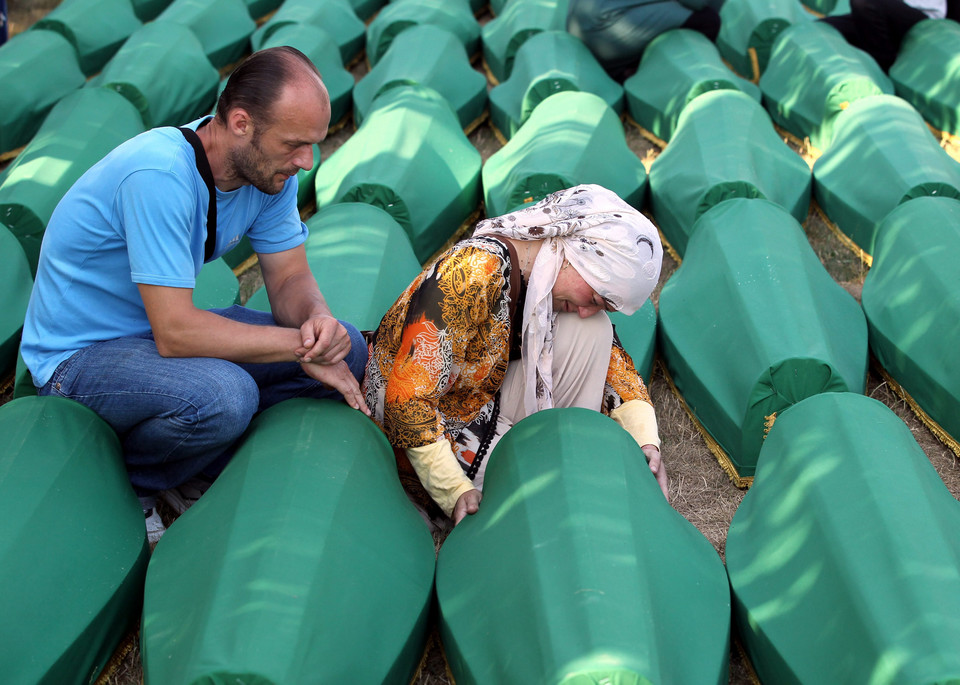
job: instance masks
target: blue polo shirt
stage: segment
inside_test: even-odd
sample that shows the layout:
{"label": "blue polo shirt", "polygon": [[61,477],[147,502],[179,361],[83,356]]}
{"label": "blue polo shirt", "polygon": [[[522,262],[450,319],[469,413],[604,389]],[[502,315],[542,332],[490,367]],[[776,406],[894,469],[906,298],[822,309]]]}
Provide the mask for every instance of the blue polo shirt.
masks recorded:
{"label": "blue polo shirt", "polygon": [[[35,281],[24,324],[20,350],[38,388],[45,384],[59,364],[80,349],[96,342],[145,333],[151,329],[137,284],[193,288],[204,259],[209,191],[197,170],[195,152],[177,128],[164,127],[145,132],[119,146],[89,170],[67,192],[55,210],[45,232]],[[268,195],[248,185],[229,192],[217,191],[217,242],[213,258],[224,255],[247,234],[256,253],[275,253],[304,244],[308,233],[298,214],[296,177],[291,177],[278,195]],[[196,130],[202,119],[188,125]]]}

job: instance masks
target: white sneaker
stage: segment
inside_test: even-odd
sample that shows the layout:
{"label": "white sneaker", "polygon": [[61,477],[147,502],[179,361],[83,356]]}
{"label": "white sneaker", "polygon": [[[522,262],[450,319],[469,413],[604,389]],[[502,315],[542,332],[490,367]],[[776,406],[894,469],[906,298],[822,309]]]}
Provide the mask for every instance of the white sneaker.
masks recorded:
{"label": "white sneaker", "polygon": [[159,496],[178,516],[181,515],[195,503],[209,488],[213,484],[209,481],[199,477],[194,477],[176,487],[159,492]]}
{"label": "white sneaker", "polygon": [[167,530],[156,508],[152,508],[144,512],[146,532],[148,542],[153,548]]}

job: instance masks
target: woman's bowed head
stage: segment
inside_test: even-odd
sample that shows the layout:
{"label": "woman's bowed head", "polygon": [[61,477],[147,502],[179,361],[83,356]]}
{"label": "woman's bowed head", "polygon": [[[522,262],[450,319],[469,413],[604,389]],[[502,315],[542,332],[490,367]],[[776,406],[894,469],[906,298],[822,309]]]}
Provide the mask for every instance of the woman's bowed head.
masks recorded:
{"label": "woman's bowed head", "polygon": [[669,485],[660,454],[655,414],[645,385],[615,335],[606,312],[634,313],[648,299],[659,279],[663,251],[656,228],[647,218],[612,192],[598,185],[581,185],[551,194],[534,205],[478,223],[472,237],[457,243],[417,277],[383,318],[373,343],[364,386],[368,404],[393,445],[403,450],[428,495],[455,524],[479,508],[485,462],[497,441],[515,422],[537,411],[553,407],[585,407],[604,412],[626,429],[640,446],[665,496]]}

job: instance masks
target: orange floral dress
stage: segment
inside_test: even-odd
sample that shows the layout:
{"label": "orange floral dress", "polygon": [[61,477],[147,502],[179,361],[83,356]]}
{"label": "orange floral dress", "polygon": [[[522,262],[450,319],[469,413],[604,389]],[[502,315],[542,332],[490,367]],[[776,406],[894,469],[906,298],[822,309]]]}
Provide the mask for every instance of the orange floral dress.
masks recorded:
{"label": "orange floral dress", "polygon": [[[521,310],[519,272],[510,248],[505,242],[487,236],[459,241],[416,278],[383,317],[372,342],[363,388],[367,404],[394,448],[420,447],[447,438],[465,470],[472,463],[477,439],[488,431],[494,411],[494,399],[504,380],[512,349],[516,358],[518,347],[513,339],[517,309]],[[596,408],[606,414],[630,399],[650,400],[648,392],[632,361],[614,333],[602,407]]]}

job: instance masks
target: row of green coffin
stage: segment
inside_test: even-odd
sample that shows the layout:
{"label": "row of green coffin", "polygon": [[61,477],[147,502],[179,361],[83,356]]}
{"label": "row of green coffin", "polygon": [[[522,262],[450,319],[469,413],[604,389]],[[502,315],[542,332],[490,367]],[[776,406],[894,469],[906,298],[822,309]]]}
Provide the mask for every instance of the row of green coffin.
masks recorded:
{"label": "row of green coffin", "polygon": [[227,469],[203,498],[168,530],[148,563],[140,510],[126,480],[115,435],[90,410],[60,398],[20,398],[0,409],[0,422],[18,447],[0,460],[3,593],[0,625],[5,647],[0,656],[8,682],[88,682],[139,615],[142,594],[141,650],[145,682],[405,682],[414,674],[423,651],[434,592],[441,636],[456,683],[727,682],[732,589],[736,626],[763,682],[952,682],[960,677],[960,536],[956,533],[960,510],[902,421],[883,404],[855,393],[823,393],[796,404],[778,418],[765,442],[757,478],[732,521],[726,544],[727,571],[706,539],[666,503],[631,437],[596,411],[573,409],[543,411],[514,427],[492,453],[481,510],[452,531],[434,563],[433,540],[398,485],[391,448],[375,424],[341,403],[292,399],[258,416]]}
{"label": "row of green coffin", "polygon": [[902,421],[881,402],[853,393],[823,393],[802,401],[779,415],[763,446],[755,482],[735,513],[726,538],[726,564],[733,595],[735,620],[747,653],[762,683],[960,683],[960,507]]}
{"label": "row of green coffin", "polygon": [[[910,108],[899,101],[893,100],[900,105],[899,112],[908,133],[917,139],[918,145],[910,146],[904,151],[900,144],[899,131],[894,131],[877,143],[877,154],[883,157],[892,154],[897,154],[921,157],[920,162],[926,162],[928,157],[932,163],[922,164],[894,164],[888,167],[891,174],[887,184],[876,183],[872,177],[867,189],[873,191],[873,195],[882,195],[887,198],[899,197],[896,191],[906,189],[908,194],[927,194],[949,192],[951,187],[955,186],[956,164],[927,136],[921,120]],[[863,236],[863,232],[871,233],[872,225],[890,209],[890,199],[886,203],[873,201],[873,197],[863,198],[859,197],[860,188],[854,186],[864,178],[865,174],[840,174],[839,190],[829,188],[818,194],[829,214],[836,217],[839,225],[869,252],[871,248],[869,235]],[[363,87],[362,98],[358,103],[358,115],[362,106],[369,106],[373,96],[401,80],[399,75],[415,71],[410,64],[427,63],[427,60],[409,60],[408,55],[418,57],[424,53],[415,49],[419,45],[429,45],[434,57],[438,58],[444,53],[433,48],[444,43],[441,39],[446,38],[446,54],[455,55],[458,48],[452,44],[455,40],[437,27],[421,26],[402,32],[399,37],[405,41],[401,47],[405,49],[387,52],[408,58],[395,60],[393,66],[381,75],[375,75],[377,68],[356,88],[360,91]],[[495,197],[491,198],[491,192],[487,192],[488,205],[496,205],[495,212],[506,211],[519,204],[518,200],[540,197],[550,190],[569,185],[576,181],[577,173],[587,170],[575,170],[566,174],[550,174],[553,165],[547,165],[547,170],[540,175],[535,169],[529,177],[510,184],[507,195],[510,201],[498,204]],[[442,79],[432,79],[421,70],[420,77],[430,80],[448,93],[447,102],[456,97],[455,83],[462,83],[465,79],[452,77],[468,74],[478,80],[477,87],[462,92],[464,104],[459,111],[461,129],[467,122],[477,119],[482,110],[484,99],[482,78],[466,64],[461,51],[461,71],[446,70],[446,84],[441,83]],[[707,181],[707,196],[715,199],[752,193],[756,196],[766,196],[777,199],[775,194],[765,193],[753,183],[744,182],[744,171],[749,175],[751,169],[741,169],[743,163],[761,165],[752,159],[743,160],[741,151],[741,159],[733,159],[733,177],[726,183],[723,178],[715,185],[710,178],[702,179]],[[414,226],[410,210],[402,192],[398,192],[396,187],[380,188],[382,179],[363,179],[360,184],[373,186],[373,190],[356,191],[362,194],[372,195],[374,201],[391,208],[400,221],[412,231]],[[447,223],[454,217],[446,215],[433,215],[422,225],[424,233],[431,234],[421,241],[421,236],[414,236],[415,247],[421,259],[425,259],[437,248],[457,224],[436,227],[431,221],[438,220]],[[306,26],[285,25],[270,35],[275,39],[309,43],[309,48],[317,50],[325,43],[322,30]],[[565,79],[552,77],[529,84],[522,100],[514,97],[515,109],[534,106],[557,87],[564,88]],[[679,221],[670,215],[670,207],[660,199],[660,195],[656,191],[653,195],[654,212],[663,215],[664,230],[679,252],[683,250],[684,236],[675,236],[676,230],[673,225]],[[37,223],[29,211],[21,217],[12,216],[7,212],[6,224],[21,234],[37,234]],[[704,207],[699,203],[686,202],[690,194],[686,184],[673,182],[672,186],[681,188],[684,201],[677,205],[677,210],[689,214],[693,211],[701,213]],[[576,50],[560,41],[555,32],[544,32],[536,37],[545,45],[563,46],[556,52],[574,54]],[[803,186],[798,186],[798,191],[784,200],[792,211],[802,212],[804,193],[810,192]],[[760,122],[768,140],[764,143],[780,149],[781,157],[786,156],[786,149],[774,140],[775,134],[770,126]],[[874,125],[868,121],[864,132],[853,137],[853,142],[840,148],[852,146],[856,149],[861,149],[860,140],[871,135],[871,129],[887,122]],[[344,85],[342,96],[349,99],[349,88],[352,80],[348,73],[341,68],[339,74]],[[53,200],[57,193],[46,191],[46,211],[38,212],[41,217],[52,210]],[[470,196],[470,189],[464,187],[463,173],[460,178],[452,181],[460,186],[455,189],[465,196]],[[824,160],[823,165],[828,169],[821,174],[827,184],[832,182],[828,160]],[[741,126],[733,132],[743,137],[749,134],[748,128]],[[691,42],[690,32],[671,32],[682,36],[682,41]],[[685,216],[682,222],[687,231],[692,224],[691,216]],[[839,157],[846,161],[846,155],[842,149],[831,156],[830,160]],[[37,156],[33,145],[29,155],[24,155],[24,161],[28,161]],[[457,218],[462,220],[469,216],[469,211],[462,208]],[[36,245],[27,245],[28,256],[34,256]],[[617,188],[621,194],[633,195],[637,188],[629,188],[626,193]],[[794,156],[786,163],[795,166],[800,163]],[[141,114],[147,116],[148,106],[144,103],[141,107]],[[792,184],[789,172],[785,174],[785,183]],[[491,111],[499,111],[491,97]],[[721,162],[727,162],[730,157],[719,154]],[[849,197],[834,198],[833,194],[845,194]],[[694,195],[701,189],[694,182]],[[532,139],[539,133],[535,131],[529,134]],[[942,182],[937,180],[937,176],[948,178]],[[852,136],[844,136],[843,142],[847,142]],[[546,143],[540,143],[538,147],[547,148]],[[514,178],[518,175],[511,169],[510,173]],[[720,176],[728,170],[720,168]],[[629,155],[620,155],[630,162]],[[371,83],[369,88],[363,88],[367,82]],[[0,197],[0,211],[2,211],[2,197]],[[514,89],[514,94],[519,96],[519,90]],[[132,97],[133,102],[140,102],[136,97]],[[627,152],[623,146],[619,146],[622,152]],[[452,60],[436,60],[441,62],[446,63]],[[709,174],[718,173],[711,168]],[[12,226],[14,220],[21,225]],[[862,109],[868,109],[867,104],[863,104]],[[844,188],[844,183],[854,188]],[[439,40],[424,40],[433,37]],[[872,216],[863,216],[869,211]],[[739,123],[731,119],[730,124]],[[394,138],[388,145],[396,143]],[[462,139],[459,146],[464,147]],[[469,176],[469,170],[463,172]],[[568,36],[567,40],[575,40]],[[0,188],[0,196],[4,195]],[[735,150],[736,145],[730,144]],[[750,114],[756,118],[756,113]],[[884,130],[890,129],[884,125]],[[721,136],[721,141],[727,137]],[[907,176],[920,177],[916,179]],[[162,29],[158,26],[151,28]],[[527,41],[533,43],[534,39]]]}
{"label": "row of green coffin", "polygon": [[227,469],[202,499],[167,530],[146,568],[142,517],[125,479],[116,438],[87,408],[59,398],[22,398],[0,409],[0,420],[20,449],[2,460],[3,525],[13,542],[0,550],[6,587],[0,621],[5,647],[0,658],[9,682],[86,682],[137,616],[143,587],[141,642],[145,682],[409,682],[424,649],[434,592],[434,572],[444,640],[457,682],[592,682],[613,677],[622,682],[723,682],[727,677],[730,619],[729,589],[721,561],[708,542],[663,499],[633,438],[600,413],[575,409],[544,412],[513,430],[491,458],[483,510],[451,535],[436,562],[432,537],[401,489],[389,444],[374,422],[339,403],[292,399],[258,416]]}
{"label": "row of green coffin", "polygon": [[764,102],[775,122],[801,139],[807,136],[815,147],[827,151],[834,140],[833,131],[837,116],[853,102],[876,95],[895,93],[909,102],[926,121],[939,130],[955,134],[960,133],[960,99],[957,76],[950,61],[960,50],[960,24],[950,20],[926,20],[915,25],[906,36],[888,77],[867,54],[853,48],[831,27],[820,22],[797,24],[783,31],[775,43],[769,64],[759,82]]}
{"label": "row of green coffin", "polygon": [[[685,116],[690,117],[692,121],[698,110],[700,103],[707,103],[713,100],[728,100],[738,104],[738,106],[759,107],[748,97],[734,92],[722,91],[724,92],[710,93],[705,95],[697,101],[694,106],[690,108]],[[671,158],[676,157],[677,154],[684,149],[683,144],[683,135],[678,135],[676,140],[661,156],[655,164],[653,172],[657,172],[661,165],[666,165]],[[573,93],[562,93],[555,96],[559,102],[568,99],[572,101],[577,100],[591,101],[596,105],[593,110],[598,111],[608,110],[596,96],[591,96],[587,94]],[[394,296],[405,283],[401,283],[397,288],[388,292],[391,294],[385,295],[379,303],[380,307],[372,307],[369,311],[377,312],[377,316],[389,306]],[[506,157],[512,155],[514,150],[524,143],[524,139],[522,135],[516,137],[502,150],[496,154]],[[570,111],[572,107],[564,107],[560,108],[541,108],[537,110],[538,115],[541,110],[546,118],[558,111]],[[721,444],[732,454],[740,453],[740,448],[735,448],[731,449],[730,444],[736,444],[736,441],[724,440],[720,440]],[[495,157],[491,157],[486,166],[484,172],[496,170],[496,161]],[[749,462],[755,457],[750,456],[742,458],[738,458],[736,461],[749,469]],[[913,384],[908,380],[914,373],[899,376],[905,386]],[[395,92],[388,93],[387,95],[396,95],[398,98],[410,89],[395,89]],[[711,432],[719,431],[713,426],[713,422],[709,420],[702,420]],[[448,229],[439,233],[437,240],[445,240],[450,233]],[[531,146],[539,143],[543,143],[543,137],[532,136]],[[679,206],[688,205],[692,206],[695,204],[682,199],[677,204]],[[454,131],[456,136],[462,137],[462,133],[457,129],[455,125],[451,125],[451,130]],[[388,126],[383,127],[387,130],[398,130],[399,126]],[[709,164],[705,166],[712,174],[715,165]],[[610,124],[616,131],[622,135],[622,130],[616,127],[616,123]],[[699,154],[694,156],[694,160],[699,161],[702,157],[702,149]],[[724,199],[723,195],[716,193],[716,201]],[[332,164],[333,160],[337,159],[336,154],[325,168],[329,168]],[[630,197],[628,193],[618,188],[619,191],[626,197]],[[763,159],[769,158],[769,155],[762,154],[757,156]],[[556,164],[551,163],[547,168],[557,169]],[[472,148],[468,147],[468,143],[464,142],[464,149],[468,149],[473,152]],[[666,227],[666,222],[662,222],[666,233],[670,235],[669,231]],[[516,162],[506,165],[510,168],[517,166]],[[755,455],[755,450],[746,450],[746,453]],[[488,200],[488,204],[492,207],[496,206],[494,202]],[[529,130],[535,130],[534,119]],[[595,155],[587,155],[587,159],[597,158]],[[559,156],[568,160],[571,158],[563,154]],[[755,377],[749,377],[748,382],[753,383]],[[731,117],[731,120],[737,120],[741,117],[737,116]],[[652,173],[650,178],[655,179],[657,174]],[[772,179],[772,175],[767,175],[766,180]],[[375,321],[372,321],[370,327],[375,326]],[[743,409],[738,409],[732,413],[735,414]],[[318,186],[321,177],[318,173]],[[609,149],[609,145],[604,145],[605,149]],[[621,178],[625,177],[625,174],[620,174]],[[359,134],[353,138],[359,139]],[[347,144],[342,149],[347,150]],[[662,213],[658,212],[659,216],[664,216]],[[654,197],[656,202],[657,195],[655,193]],[[694,402],[698,406],[701,402]],[[612,121],[617,122],[614,116]],[[791,160],[797,159],[794,155]],[[344,316],[349,320],[350,316]],[[446,115],[450,116],[448,110]],[[782,144],[781,148],[786,149]],[[642,166],[639,171],[642,173]],[[408,126],[406,130],[411,130]],[[688,130],[685,126],[683,130]],[[326,204],[321,201],[321,205]],[[745,196],[752,197],[749,194]],[[743,475],[749,475],[748,472]],[[411,95],[408,91],[406,94]]]}
{"label": "row of green coffin", "polygon": [[[257,30],[242,0],[175,0],[154,21],[143,26],[127,0],[111,0],[105,22],[102,3],[92,6],[90,0],[70,0],[0,50],[0,84],[11,93],[0,122],[0,152],[26,145],[51,105],[83,84],[85,75],[94,74],[113,62],[112,79],[144,112],[147,127],[179,118],[169,99],[178,103],[191,94],[189,87],[174,92],[180,78],[206,95],[213,89],[205,72],[234,62],[250,49],[268,47],[270,37],[282,27],[309,26],[325,31],[324,42],[338,45],[342,63],[319,62],[325,76],[357,58],[365,47],[373,66],[382,58],[397,37],[414,25],[428,25],[451,31],[468,55],[478,53],[481,29],[473,13],[483,4],[470,0],[414,0],[386,5],[366,27],[362,21],[384,3],[359,3],[348,0],[288,0]],[[515,21],[500,16],[484,31],[490,36],[484,49],[492,63],[504,62],[528,36],[547,27],[562,29],[562,20],[542,17],[531,23],[532,15],[520,13]],[[187,28],[195,43],[177,35],[165,36],[162,27],[171,24]],[[558,17],[566,10],[555,5],[550,12]],[[114,60],[123,45],[126,49],[121,60]],[[192,69],[200,54],[206,61]],[[267,0],[267,12],[279,3]],[[149,113],[149,104],[162,111]],[[421,74],[413,73],[404,78],[415,79]],[[407,58],[407,65],[422,64]]]}
{"label": "row of green coffin", "polygon": [[663,288],[658,308],[657,347],[675,384],[693,414],[729,458],[732,469],[741,479],[753,476],[765,436],[779,413],[805,398],[823,392],[864,392],[869,350],[933,421],[955,439],[960,433],[960,371],[953,362],[960,333],[960,272],[956,267],[960,246],[960,201],[947,198],[918,198],[894,210],[881,226],[880,252],[863,285],[862,307],[827,274],[797,221],[780,207],[764,199],[733,199],[718,205],[700,217],[683,262]]}

